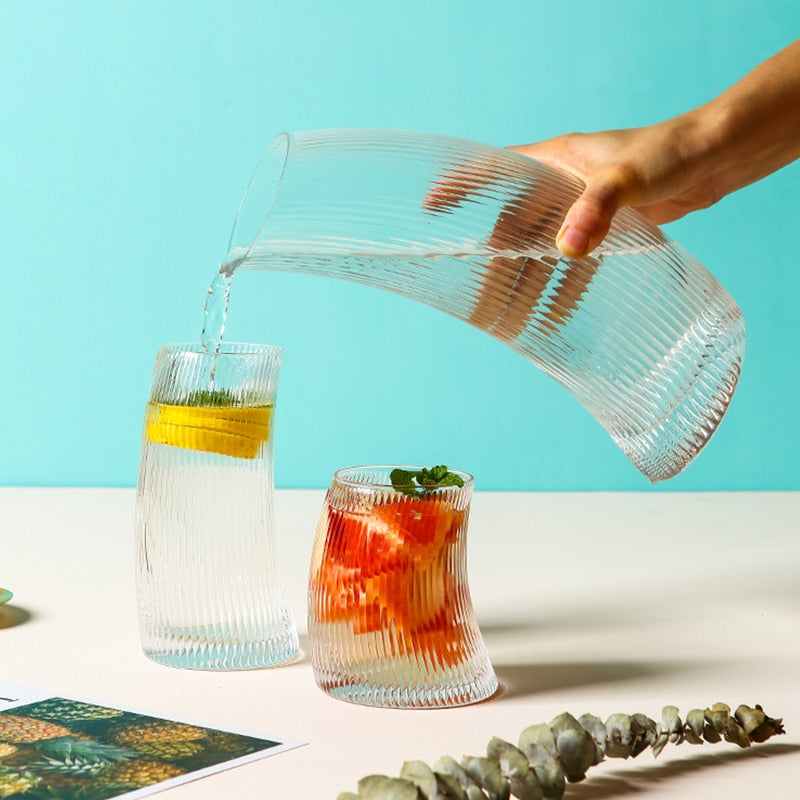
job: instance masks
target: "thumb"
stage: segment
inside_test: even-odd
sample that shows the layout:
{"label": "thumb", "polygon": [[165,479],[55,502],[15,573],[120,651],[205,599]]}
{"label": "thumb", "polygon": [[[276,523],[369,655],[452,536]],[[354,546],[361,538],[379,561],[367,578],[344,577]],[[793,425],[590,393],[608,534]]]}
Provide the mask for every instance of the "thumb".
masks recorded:
{"label": "thumb", "polygon": [[567,258],[580,258],[585,256],[597,247],[606,237],[615,214],[625,203],[626,187],[620,175],[613,173],[606,173],[589,179],[583,192],[569,210],[556,238],[556,246]]}

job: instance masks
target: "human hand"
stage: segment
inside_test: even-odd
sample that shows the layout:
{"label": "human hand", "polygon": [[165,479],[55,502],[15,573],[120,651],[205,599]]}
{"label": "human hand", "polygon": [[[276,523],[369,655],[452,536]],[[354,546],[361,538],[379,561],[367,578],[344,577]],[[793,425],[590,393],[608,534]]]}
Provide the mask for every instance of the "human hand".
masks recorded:
{"label": "human hand", "polygon": [[692,121],[689,115],[648,127],[586,134],[572,133],[537,143],[514,147],[510,149],[573,174],[585,184],[584,191],[567,212],[555,240],[561,253],[571,258],[583,257],[597,247],[607,235],[614,216],[623,206],[631,206],[654,224],[661,224],[678,219],[691,212],[712,205],[724,194],[717,182],[717,170],[702,171],[699,166]]}
{"label": "human hand", "polygon": [[[534,196],[517,198],[498,219],[491,243],[512,242],[518,245],[535,231],[540,239],[555,227],[551,239],[568,258],[583,258],[605,239],[615,215],[623,206],[631,206],[651,222],[658,225],[678,219],[691,212],[712,205],[725,193],[724,181],[717,178],[724,168],[723,162],[715,163],[701,157],[708,149],[693,115],[689,114],[648,127],[606,131],[588,134],[571,133],[536,143],[507,148],[575,176],[585,185],[583,191],[571,206],[560,206],[560,198],[549,197],[545,208]],[[495,166],[488,163],[468,163],[440,178],[425,197],[425,208],[440,212],[450,210],[496,180]]]}
{"label": "human hand", "polygon": [[[542,165],[536,166],[523,157],[500,151],[456,165],[436,178],[423,199],[423,208],[434,214],[450,213],[472,202],[493,202],[499,197],[503,198],[502,205],[484,243],[486,254],[485,270],[480,273],[479,286],[468,321],[499,339],[510,343],[525,330],[535,313],[542,335],[548,335],[565,323],[575,310],[598,266],[597,259],[587,258],[566,265],[554,250],[555,235],[579,187],[572,181],[559,181],[550,167]],[[554,187],[548,186],[548,178],[554,179]]]}

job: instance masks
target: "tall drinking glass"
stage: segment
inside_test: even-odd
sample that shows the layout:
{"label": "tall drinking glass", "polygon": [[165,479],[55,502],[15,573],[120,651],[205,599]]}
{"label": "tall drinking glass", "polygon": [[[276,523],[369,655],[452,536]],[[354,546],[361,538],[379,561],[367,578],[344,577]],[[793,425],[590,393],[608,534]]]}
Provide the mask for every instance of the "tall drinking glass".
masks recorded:
{"label": "tall drinking glass", "polygon": [[720,283],[692,256],[634,210],[624,209],[617,215],[605,243],[588,257],[570,261],[557,250],[554,239],[566,212],[583,188],[575,177],[515,152],[457,138],[408,131],[341,129],[281,134],[266,150],[243,197],[234,225],[223,273],[232,274],[237,270],[279,270],[340,278],[394,292],[430,305],[472,324],[512,348],[561,384],[594,416],[633,464],[653,482],[670,478],[685,468],[709,440],[726,412],[739,378],[746,339],[742,312]]}
{"label": "tall drinking glass", "polygon": [[221,345],[218,353],[208,352],[199,344],[173,344],[162,347],[157,354],[145,416],[136,505],[136,567],[141,639],[145,654],[159,663],[179,667],[214,670],[247,669],[277,665],[291,660],[298,651],[298,634],[287,600],[279,563],[273,517],[273,442],[275,402],[282,349],[273,346],[230,343]]}

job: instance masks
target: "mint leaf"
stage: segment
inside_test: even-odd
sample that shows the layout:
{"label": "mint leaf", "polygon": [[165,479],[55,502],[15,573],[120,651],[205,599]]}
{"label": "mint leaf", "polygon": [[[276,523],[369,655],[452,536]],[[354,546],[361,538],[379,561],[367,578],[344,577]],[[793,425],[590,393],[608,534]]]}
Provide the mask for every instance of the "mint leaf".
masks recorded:
{"label": "mint leaf", "polygon": [[269,404],[252,391],[242,391],[238,392],[232,389],[224,388],[195,389],[184,394],[168,387],[154,392],[150,402],[193,407],[229,407],[262,406]]}
{"label": "mint leaf", "polygon": [[406,470],[399,468],[393,469],[390,474],[390,480],[395,490],[409,496],[423,496],[442,486],[456,486],[460,487],[464,485],[463,479],[457,474],[449,471],[446,465],[438,465],[430,468],[423,468],[418,471]]}
{"label": "mint leaf", "polygon": [[431,469],[422,468],[419,482],[424,485],[435,484],[439,484],[448,472],[446,465],[440,465],[429,468]]}
{"label": "mint leaf", "polygon": [[444,486],[455,486],[462,487],[464,483],[463,479],[455,473],[448,471],[441,479],[439,482],[439,485]]}
{"label": "mint leaf", "polygon": [[409,496],[416,496],[418,492],[415,486],[415,472],[410,471],[399,468],[394,468],[390,474],[390,480],[395,490]]}
{"label": "mint leaf", "polygon": [[199,389],[189,393],[184,404],[190,406],[215,407],[229,406],[236,404],[237,399],[231,390],[223,389]]}

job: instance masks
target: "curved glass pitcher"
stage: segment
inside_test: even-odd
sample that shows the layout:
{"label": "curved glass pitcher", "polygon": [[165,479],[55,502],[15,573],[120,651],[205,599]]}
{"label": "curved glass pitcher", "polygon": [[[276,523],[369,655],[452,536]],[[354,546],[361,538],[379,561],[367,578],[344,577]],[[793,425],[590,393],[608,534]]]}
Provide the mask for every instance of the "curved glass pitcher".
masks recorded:
{"label": "curved glass pitcher", "polygon": [[588,257],[570,261],[553,244],[564,215],[583,187],[576,178],[517,153],[455,138],[404,131],[345,129],[281,134],[267,148],[242,199],[231,234],[229,254],[220,271],[229,277],[237,269],[278,270],[341,278],[383,289],[426,303],[474,325],[514,349],[565,387],[599,422],[634,465],[653,482],[673,477],[688,465],[713,434],[731,401],[743,361],[745,330],[741,311],[719,282],[689,254],[631,208],[620,211],[604,244]]}

